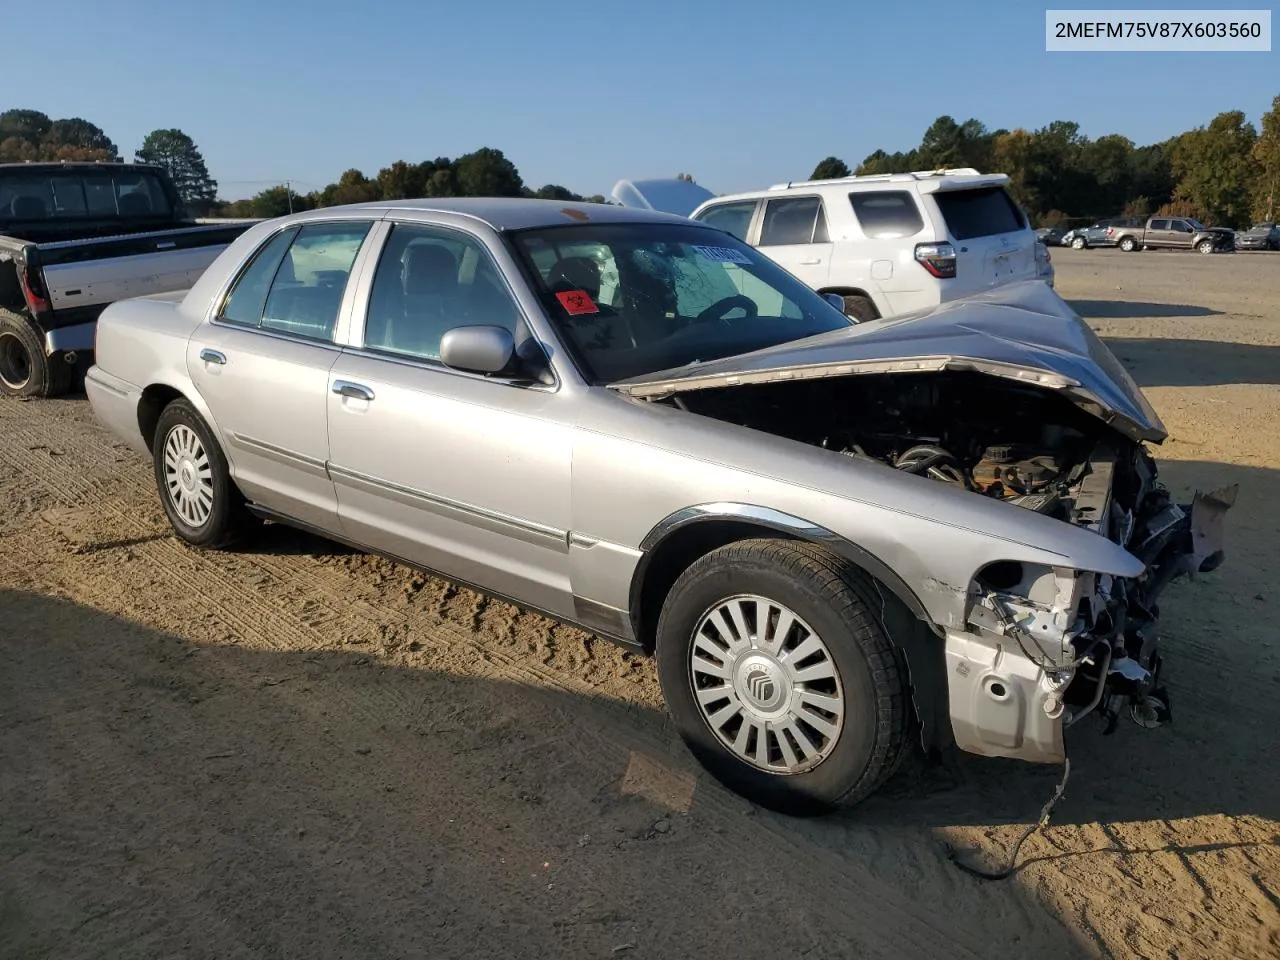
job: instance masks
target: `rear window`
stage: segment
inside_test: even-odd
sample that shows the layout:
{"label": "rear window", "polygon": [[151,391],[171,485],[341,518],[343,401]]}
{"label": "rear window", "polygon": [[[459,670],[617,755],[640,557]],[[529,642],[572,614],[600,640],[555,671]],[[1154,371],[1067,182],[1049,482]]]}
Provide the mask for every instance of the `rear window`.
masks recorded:
{"label": "rear window", "polygon": [[850,201],[857,219],[865,235],[872,239],[887,239],[909,237],[919,232],[923,226],[923,221],[913,195],[905,191],[870,191],[850,194]]}
{"label": "rear window", "polygon": [[986,187],[975,189],[937,192],[934,196],[946,222],[951,236],[958,241],[1019,231],[1027,226],[1026,218],[1013,200],[1002,187]]}
{"label": "rear window", "polygon": [[172,218],[173,209],[158,177],[149,172],[106,170],[80,174],[73,171],[21,171],[0,175],[0,220],[21,220],[25,221],[110,218]]}

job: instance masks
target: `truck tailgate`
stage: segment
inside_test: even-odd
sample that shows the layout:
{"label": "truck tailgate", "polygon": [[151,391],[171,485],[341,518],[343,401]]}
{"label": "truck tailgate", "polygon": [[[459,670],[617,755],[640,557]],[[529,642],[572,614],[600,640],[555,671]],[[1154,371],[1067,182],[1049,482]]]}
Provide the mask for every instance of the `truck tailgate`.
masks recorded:
{"label": "truck tailgate", "polygon": [[39,244],[38,248],[51,304],[55,312],[102,305],[122,299],[189,288],[227,245],[250,225],[241,223],[232,225],[215,225],[152,233]]}

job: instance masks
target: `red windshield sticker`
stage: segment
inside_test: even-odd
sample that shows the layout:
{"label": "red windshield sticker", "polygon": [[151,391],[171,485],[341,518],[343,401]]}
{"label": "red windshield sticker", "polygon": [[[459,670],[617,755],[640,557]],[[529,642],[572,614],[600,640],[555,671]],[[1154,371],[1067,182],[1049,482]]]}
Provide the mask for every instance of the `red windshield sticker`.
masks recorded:
{"label": "red windshield sticker", "polygon": [[556,297],[566,312],[572,315],[595,314],[599,312],[597,305],[586,291],[579,290],[557,292]]}

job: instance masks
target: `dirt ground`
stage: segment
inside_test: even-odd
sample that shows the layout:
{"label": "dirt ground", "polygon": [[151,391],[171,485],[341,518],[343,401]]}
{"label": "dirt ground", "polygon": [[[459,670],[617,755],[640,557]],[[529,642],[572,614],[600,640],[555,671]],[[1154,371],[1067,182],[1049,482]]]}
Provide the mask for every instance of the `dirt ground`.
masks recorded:
{"label": "dirt ground", "polygon": [[1113,737],[1088,720],[1068,738],[1073,777],[1050,827],[1023,847],[1024,866],[1006,882],[979,882],[947,862],[944,841],[994,857],[1038,813],[1057,770],[957,756],[939,768],[910,767],[877,796],[848,815],[803,822],[758,811],[702,776],[666,723],[652,666],[587,635],[398,566],[275,527],[249,552],[204,555],[179,546],[163,520],[148,466],[96,426],[82,398],[0,405],[0,957],[637,957],[1233,957],[1280,957],[1280,645],[1274,617],[1280,545],[1280,256],[1054,250],[1060,290],[1103,334],[1145,387],[1173,435],[1159,452],[1164,478],[1177,494],[1239,480],[1241,498],[1229,518],[1229,559],[1218,573],[1173,587],[1163,607],[1174,724],[1151,733],[1124,721]]}

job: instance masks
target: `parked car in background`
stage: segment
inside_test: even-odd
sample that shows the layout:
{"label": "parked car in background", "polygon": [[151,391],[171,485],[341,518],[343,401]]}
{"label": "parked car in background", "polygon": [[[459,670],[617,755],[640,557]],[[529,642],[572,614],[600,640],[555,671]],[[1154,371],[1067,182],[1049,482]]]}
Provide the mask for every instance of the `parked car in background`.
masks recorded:
{"label": "parked car in background", "polygon": [[1235,237],[1235,244],[1237,250],[1280,250],[1280,225],[1274,222],[1267,221],[1253,225],[1249,230],[1236,232]]}
{"label": "parked car in background", "polygon": [[1151,217],[1143,227],[1108,227],[1107,232],[1121,251],[1130,252],[1142,249],[1178,249],[1195,250],[1203,254],[1234,251],[1235,232],[1226,228],[1211,228],[1190,217]]}
{"label": "parked car in background", "polygon": [[1054,246],[1061,245],[1063,238],[1068,231],[1064,228],[1059,226],[1038,228],[1035,232],[1038,239],[1047,246]]}
{"label": "parked car in background", "polygon": [[[1168,715],[1159,683],[1157,596],[1173,578],[1218,567],[1230,489],[1179,506],[1162,487],[1145,444],[1166,438],[1160,419],[1110,350],[1045,283],[1010,283],[898,319],[856,323],[758,249],[708,222],[597,204],[511,199],[392,201],[311,211],[256,225],[230,246],[185,295],[117,302],[103,313],[86,389],[96,417],[152,463],[160,501],[178,537],[197,547],[229,546],[265,517],[394,557],[565,620],[655,656],[662,690],[680,735],[715,777],[757,803],[800,814],[854,804],[884,784],[912,744],[1054,764],[1064,760],[1063,731],[1092,712],[1157,727]],[[989,257],[975,240],[1017,220],[995,187],[964,187],[935,207],[916,206],[911,181],[889,181],[877,192],[893,194],[864,224],[942,217],[949,242]]]}
{"label": "parked car in background", "polygon": [[230,242],[247,228],[250,223],[200,224],[188,217],[167,171],[155,166],[119,163],[0,163],[0,394],[23,396],[54,396],[68,389],[77,362],[92,356],[96,318],[108,303],[121,298],[186,289]]}
{"label": "parked car in background", "polygon": [[[758,249],[819,292],[841,297],[847,315],[864,320],[917,310],[1006,284],[1038,277],[1035,236],[1025,215],[1007,191],[1007,175],[981,175],[971,168],[782,183],[765,190],[709,197],[689,216],[728,231]],[[683,212],[655,201],[649,206],[669,212]]]}
{"label": "parked car in background", "polygon": [[1116,245],[1114,239],[1108,233],[1108,227],[1139,227],[1144,221],[1140,218],[1112,218],[1098,221],[1090,226],[1073,228],[1064,235],[1061,244],[1078,250],[1095,247],[1111,247]]}

